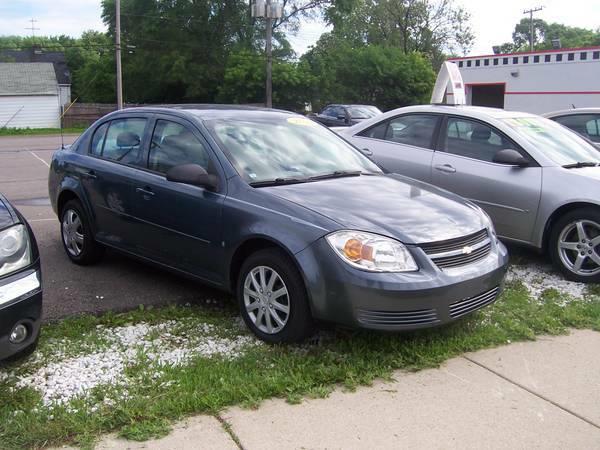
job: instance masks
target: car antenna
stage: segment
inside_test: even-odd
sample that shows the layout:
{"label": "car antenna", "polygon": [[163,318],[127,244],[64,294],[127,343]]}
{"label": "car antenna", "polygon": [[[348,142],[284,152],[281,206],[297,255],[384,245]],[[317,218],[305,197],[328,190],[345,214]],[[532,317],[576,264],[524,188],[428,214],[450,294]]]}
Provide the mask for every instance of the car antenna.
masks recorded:
{"label": "car antenna", "polygon": [[572,109],[576,109],[576,107],[573,103],[572,105]]}

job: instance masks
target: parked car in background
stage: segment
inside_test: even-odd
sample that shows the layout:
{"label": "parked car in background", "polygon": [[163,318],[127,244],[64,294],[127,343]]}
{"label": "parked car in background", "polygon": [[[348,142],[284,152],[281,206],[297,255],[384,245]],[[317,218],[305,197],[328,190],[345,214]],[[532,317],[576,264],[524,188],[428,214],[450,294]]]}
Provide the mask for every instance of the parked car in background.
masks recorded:
{"label": "parked car in background", "polygon": [[446,189],[473,201],[490,215],[498,233],[504,239],[547,251],[555,264],[569,279],[584,282],[600,282],[600,154],[589,142],[553,121],[532,114],[469,106],[424,105],[397,109],[339,132],[388,171],[402,174]]}
{"label": "parked car in background", "polygon": [[376,116],[382,113],[377,107],[370,105],[343,105],[333,104],[325,107],[321,112],[309,117],[329,127],[345,127],[353,125],[362,121]]}
{"label": "parked car in background", "polygon": [[304,117],[282,111],[212,105],[183,108],[135,108],[112,113],[96,122],[68,149],[55,151],[49,175],[49,197],[61,223],[63,244],[68,257],[77,265],[97,262],[106,246],[234,293],[247,326],[260,338],[269,342],[299,341],[311,332],[314,319],[369,328],[391,330],[414,329],[447,323],[493,302],[501,290],[508,260],[506,248],[498,241],[488,216],[478,207],[450,193],[398,175],[385,175],[376,165],[332,131]]}
{"label": "parked car in background", "polygon": [[41,274],[39,254],[35,238],[31,229],[22,215],[0,193],[0,361],[9,357],[23,356],[33,350],[36,346],[40,328],[42,309],[42,295]]}
{"label": "parked car in background", "polygon": [[600,150],[600,107],[598,108],[585,108],[557,111],[545,114],[544,116],[561,124],[575,131],[583,136],[593,142],[596,147]]}

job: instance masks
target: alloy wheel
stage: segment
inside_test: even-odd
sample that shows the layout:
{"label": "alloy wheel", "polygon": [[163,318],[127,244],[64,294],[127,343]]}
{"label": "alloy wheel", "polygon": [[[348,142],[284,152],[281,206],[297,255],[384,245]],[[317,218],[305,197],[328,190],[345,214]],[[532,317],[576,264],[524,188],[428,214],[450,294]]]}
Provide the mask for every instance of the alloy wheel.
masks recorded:
{"label": "alloy wheel", "polygon": [[83,227],[81,219],[76,210],[69,209],[63,214],[62,229],[62,236],[65,247],[70,254],[77,257],[82,253],[84,240]]}
{"label": "alloy wheel", "polygon": [[267,266],[259,266],[252,269],[247,275],[244,282],[244,305],[251,321],[262,332],[268,334],[275,334],[279,332],[284,328],[288,321],[290,313],[290,297],[286,286],[280,275],[273,269]]}
{"label": "alloy wheel", "polygon": [[558,254],[563,265],[573,273],[580,276],[593,276],[600,273],[600,224],[590,220],[579,219],[566,225],[561,232],[558,239]]}

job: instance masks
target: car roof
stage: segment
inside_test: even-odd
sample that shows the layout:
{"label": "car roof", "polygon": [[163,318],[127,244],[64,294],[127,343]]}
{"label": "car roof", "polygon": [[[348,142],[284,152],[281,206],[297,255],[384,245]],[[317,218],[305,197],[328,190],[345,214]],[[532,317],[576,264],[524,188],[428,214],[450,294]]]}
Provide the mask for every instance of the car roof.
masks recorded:
{"label": "car roof", "polygon": [[396,109],[395,111],[401,112],[399,110],[415,112],[435,112],[447,114],[457,114],[469,116],[476,118],[493,118],[498,119],[518,117],[536,117],[536,115],[529,113],[517,111],[508,111],[503,109],[468,105],[451,105],[432,104],[428,105],[419,105]]}
{"label": "car roof", "polygon": [[121,113],[125,114],[138,112],[153,113],[175,113],[179,115],[192,115],[201,120],[207,120],[223,118],[242,117],[258,117],[270,114],[275,116],[282,115],[291,115],[295,113],[289,111],[246,105],[203,104],[177,104],[175,105],[156,105],[128,108],[118,111],[112,114]]}
{"label": "car roof", "polygon": [[543,114],[543,116],[549,118],[569,115],[588,114],[600,114],[600,107],[591,107],[587,108],[579,108],[562,110],[554,111],[547,113]]}

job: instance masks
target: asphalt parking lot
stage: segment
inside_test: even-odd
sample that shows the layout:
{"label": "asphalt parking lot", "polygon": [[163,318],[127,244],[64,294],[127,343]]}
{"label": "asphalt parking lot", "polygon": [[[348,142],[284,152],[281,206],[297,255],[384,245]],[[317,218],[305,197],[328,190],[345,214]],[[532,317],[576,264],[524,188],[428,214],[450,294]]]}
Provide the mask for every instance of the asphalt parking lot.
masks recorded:
{"label": "asphalt parking lot", "polygon": [[[59,223],[50,206],[47,189],[48,168],[54,151],[61,146],[60,136],[28,136],[24,137],[0,137],[0,190],[21,212],[29,222],[36,236],[41,255],[44,286],[44,316],[46,321],[85,312],[96,313],[111,310],[115,311],[132,309],[142,305],[161,305],[173,303],[185,303],[215,301],[219,303],[227,301],[228,295],[202,285],[130,259],[114,252],[109,252],[100,264],[92,267],[81,267],[70,263],[63,250],[59,235]],[[65,145],[73,142],[77,136],[67,134],[64,138]]]}

